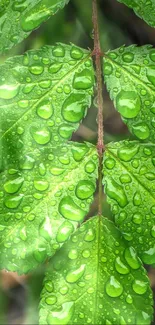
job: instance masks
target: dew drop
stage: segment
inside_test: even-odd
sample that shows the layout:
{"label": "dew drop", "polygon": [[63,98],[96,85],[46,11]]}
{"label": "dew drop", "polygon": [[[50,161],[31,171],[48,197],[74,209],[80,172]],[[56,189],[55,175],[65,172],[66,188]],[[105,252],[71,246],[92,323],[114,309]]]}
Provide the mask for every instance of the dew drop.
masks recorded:
{"label": "dew drop", "polygon": [[115,261],[115,267],[118,273],[123,274],[128,274],[129,272],[129,268],[123,263],[125,262],[122,262],[120,257],[118,256]]}
{"label": "dew drop", "polygon": [[70,283],[74,283],[78,281],[83,275],[85,270],[85,266],[87,265],[83,264],[78,268],[68,272],[66,276],[66,281]]}
{"label": "dew drop", "polygon": [[149,249],[150,250],[144,251],[144,253],[142,255],[142,259],[144,263],[149,264],[155,264],[155,244],[154,246]]}
{"label": "dew drop", "polygon": [[17,208],[20,204],[23,197],[23,195],[18,195],[20,196],[8,197],[6,198],[4,202],[6,207],[12,209],[13,209]]}
{"label": "dew drop", "polygon": [[63,46],[59,45],[55,47],[54,46],[52,53],[53,51],[53,55],[56,57],[64,57],[65,55],[65,50]]}
{"label": "dew drop", "polygon": [[86,212],[78,207],[70,196],[65,196],[61,201],[59,205],[59,211],[62,215],[64,218],[75,221],[82,221],[86,214]]}
{"label": "dew drop", "polygon": [[137,191],[134,195],[133,200],[134,205],[137,206],[141,205],[142,202],[140,193],[138,192]]}
{"label": "dew drop", "polygon": [[139,149],[140,148],[136,145],[131,145],[129,146],[125,146],[119,149],[118,150],[118,156],[121,160],[126,162],[131,161],[131,158],[132,160],[134,156],[138,153]]}
{"label": "dew drop", "polygon": [[60,126],[58,131],[61,137],[65,139],[67,139],[71,138],[73,131],[74,133],[74,128],[72,126],[65,124]]}
{"label": "dew drop", "polygon": [[115,200],[119,205],[119,206],[123,208],[124,207],[128,204],[127,196],[126,195],[124,191],[123,187],[122,187],[111,178],[111,180],[110,178],[106,184],[105,189],[105,190],[107,194],[110,198]]}
{"label": "dew drop", "polygon": [[108,296],[113,297],[118,297],[122,294],[123,290],[123,287],[117,279],[113,276],[112,275],[106,284],[106,292]]}
{"label": "dew drop", "polygon": [[57,300],[56,296],[52,295],[50,296],[48,296],[45,300],[45,301],[48,305],[52,305],[56,303],[57,301]]}
{"label": "dew drop", "polygon": [[75,146],[72,146],[72,151],[74,160],[78,162],[81,161],[89,150],[89,149],[86,145],[82,144],[79,144]]}
{"label": "dew drop", "polygon": [[30,66],[29,69],[30,72],[35,75],[39,75],[43,73],[44,69],[44,67],[40,65],[32,65],[34,66]]}
{"label": "dew drop", "polygon": [[133,118],[137,116],[140,110],[141,106],[141,102],[140,98],[135,91],[127,91],[121,90],[117,96],[116,99],[116,106],[118,111],[123,117],[128,118]]}
{"label": "dew drop", "polygon": [[91,228],[90,227],[85,235],[84,240],[88,242],[90,242],[94,240],[95,238],[95,234],[93,229]]}
{"label": "dew drop", "polygon": [[91,161],[87,162],[87,164],[85,166],[85,171],[88,173],[93,173],[94,172],[96,167],[93,161]]}
{"label": "dew drop", "polygon": [[85,181],[81,180],[83,181],[79,181],[78,185],[77,183],[76,192],[75,190],[76,196],[80,199],[86,199],[90,197],[94,193],[95,189],[95,188],[94,184],[90,181],[86,180]]}
{"label": "dew drop", "polygon": [[23,15],[21,21],[21,25],[22,29],[26,32],[28,32],[35,29],[36,28],[50,16],[50,11],[48,10],[41,10],[41,8],[38,3],[37,9],[35,5],[35,10],[33,9],[26,11],[25,15]]}
{"label": "dew drop", "polygon": [[107,158],[104,163],[106,168],[110,170],[114,168],[115,166],[115,160],[112,158]]}
{"label": "dew drop", "polygon": [[50,184],[46,181],[42,180],[34,180],[34,186],[36,190],[40,191],[44,191],[48,189],[49,185]]}
{"label": "dew drop", "polygon": [[78,255],[78,251],[75,249],[71,249],[68,254],[68,257],[73,260],[76,259],[77,259]]}
{"label": "dew drop", "polygon": [[36,142],[36,143],[44,145],[45,144],[46,144],[50,141],[51,137],[49,130],[45,128],[43,128],[39,130],[38,128],[32,127],[31,129],[31,133],[33,138]]}
{"label": "dew drop", "polygon": [[94,83],[94,77],[90,70],[86,69],[85,69],[78,73],[75,73],[74,79],[73,82],[73,87],[76,89],[88,89],[92,87]]}
{"label": "dew drop", "polygon": [[17,192],[20,188],[22,185],[24,181],[25,180],[21,177],[18,177],[18,178],[11,180],[7,181],[4,185],[4,190],[8,193],[12,194]]}
{"label": "dew drop", "polygon": [[35,160],[31,157],[26,155],[25,157],[20,160],[20,168],[24,170],[31,170],[34,166]]}
{"label": "dew drop", "polygon": [[132,221],[136,224],[141,224],[142,223],[142,219],[143,219],[141,214],[137,213],[135,213],[132,218]]}
{"label": "dew drop", "polygon": [[60,63],[56,62],[52,64],[49,68],[49,73],[53,74],[59,72],[62,67],[62,63]]}
{"label": "dew drop", "polygon": [[73,59],[81,59],[83,56],[83,52],[81,51],[82,50],[76,47],[72,47],[71,52],[71,54],[70,54]]}
{"label": "dew drop", "polygon": [[137,256],[135,250],[131,247],[129,247],[125,249],[125,254],[124,252],[125,260],[126,260],[128,264],[131,268],[136,270],[137,269],[140,267],[140,263]]}
{"label": "dew drop", "polygon": [[39,234],[48,241],[50,241],[52,238],[52,233],[53,235],[51,224],[50,218],[47,215],[42,222],[39,227]]}
{"label": "dew drop", "polygon": [[137,123],[139,124],[135,124],[132,128],[132,130],[135,136],[142,140],[144,140],[148,138],[150,134],[149,128],[146,123]]}
{"label": "dew drop", "polygon": [[39,116],[40,117],[44,119],[49,119],[53,114],[53,109],[52,104],[49,103],[49,101],[43,101],[38,105],[37,109],[37,113]]}
{"label": "dew drop", "polygon": [[52,291],[53,293],[54,287],[53,282],[51,281],[46,281],[44,284],[46,290],[51,293]]}
{"label": "dew drop", "polygon": [[70,319],[71,319],[74,312],[74,302],[65,302],[62,306],[58,311],[53,311],[49,312],[48,316],[47,317],[47,324],[50,325],[65,325],[69,323]]}
{"label": "dew drop", "polygon": [[60,227],[59,228],[57,234],[56,239],[59,243],[64,242],[67,240],[68,240],[69,236],[70,236],[74,229],[73,225],[68,221],[64,221]]}
{"label": "dew drop", "polygon": [[122,56],[123,61],[127,63],[131,63],[133,61],[134,57],[133,53],[129,52],[125,52]]}
{"label": "dew drop", "polygon": [[10,99],[14,98],[18,93],[19,91],[19,87],[18,83],[17,85],[8,85],[2,84],[4,85],[0,85],[0,98],[3,99]]}
{"label": "dew drop", "polygon": [[104,73],[104,75],[110,75],[112,73],[113,69],[113,68],[111,64],[106,62],[106,64],[105,62],[103,67]]}
{"label": "dew drop", "polygon": [[44,247],[38,247],[38,248],[34,253],[34,258],[35,258],[37,262],[41,263],[44,262],[45,259],[47,255],[46,248]]}
{"label": "dew drop", "polygon": [[154,87],[155,85],[155,66],[154,65],[150,65],[149,67],[148,65],[147,73],[147,77],[149,81],[153,84]]}
{"label": "dew drop", "polygon": [[132,304],[133,302],[133,301],[132,297],[129,293],[126,298],[126,302],[129,304]]}
{"label": "dew drop", "polygon": [[78,122],[84,117],[87,106],[87,104],[84,99],[85,99],[85,95],[81,94],[71,94],[65,101],[62,108],[62,115],[66,121],[74,123]]}
{"label": "dew drop", "polygon": [[140,295],[144,294],[147,290],[148,284],[149,283],[139,280],[134,280],[133,285],[132,283],[132,287],[134,291],[134,292]]}

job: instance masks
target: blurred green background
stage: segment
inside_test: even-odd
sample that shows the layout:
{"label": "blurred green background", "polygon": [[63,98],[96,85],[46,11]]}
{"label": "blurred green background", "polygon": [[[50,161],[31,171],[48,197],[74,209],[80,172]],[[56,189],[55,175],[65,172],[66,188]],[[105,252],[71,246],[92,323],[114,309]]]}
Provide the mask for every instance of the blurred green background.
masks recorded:
{"label": "blurred green background", "polygon": [[[69,43],[73,43],[81,47],[93,49],[93,35],[91,5],[91,0],[70,0],[69,6],[52,17],[38,29],[31,34],[26,40],[7,53],[7,56],[0,57],[1,64],[9,57],[14,55],[23,54],[26,50],[33,49],[37,49],[47,44],[52,45],[58,42]],[[38,324],[38,304],[44,271],[43,267],[27,277],[19,277],[15,274],[11,274],[4,271],[1,275],[0,306],[0,324]],[[124,44],[128,46],[131,44],[136,44],[140,46],[147,44],[155,45],[155,29],[148,26],[145,22],[140,19],[129,9],[115,0],[99,0],[99,13],[100,35],[102,50],[105,51],[116,48]],[[105,143],[122,140],[126,138],[133,139],[126,127],[121,120],[120,116],[115,110],[105,88],[103,89],[104,107],[104,139]],[[95,144],[97,140],[97,116],[96,99],[94,99],[86,117],[78,130],[73,136],[73,140],[82,142],[86,140]],[[105,215],[112,219],[112,216],[104,194],[103,196],[103,210]],[[97,203],[98,193],[96,192],[93,204],[92,204],[88,218],[97,212]],[[150,278],[152,287],[155,291],[155,272],[152,268],[148,268]]]}

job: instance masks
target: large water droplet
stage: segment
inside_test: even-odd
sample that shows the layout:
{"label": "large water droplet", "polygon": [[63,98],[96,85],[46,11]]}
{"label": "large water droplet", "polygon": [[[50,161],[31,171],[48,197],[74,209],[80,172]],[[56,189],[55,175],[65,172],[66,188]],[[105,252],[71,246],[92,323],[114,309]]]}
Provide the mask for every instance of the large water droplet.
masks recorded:
{"label": "large water droplet", "polygon": [[46,248],[44,247],[38,247],[36,251],[34,253],[34,258],[35,258],[37,262],[41,263],[44,262],[47,255]]}
{"label": "large water droplet", "polygon": [[47,319],[47,321],[48,325],[64,325],[68,324],[70,320],[72,317],[74,310],[74,302],[65,302],[62,306],[58,311],[52,311],[48,314]]}
{"label": "large water droplet", "polygon": [[43,73],[44,69],[44,67],[40,65],[32,65],[34,66],[30,66],[29,69],[31,73],[35,75],[39,75]]}
{"label": "large water droplet", "polygon": [[132,283],[132,287],[134,291],[134,292],[140,295],[144,294],[147,290],[148,284],[149,283],[139,280],[134,280],[133,285]]}
{"label": "large water droplet", "polygon": [[16,193],[20,188],[22,185],[24,181],[25,180],[21,177],[18,177],[18,178],[11,180],[7,181],[4,185],[4,188],[6,192],[12,194],[12,193]]}
{"label": "large water droplet", "polygon": [[106,294],[107,292],[108,296],[113,297],[118,297],[122,294],[123,290],[123,287],[117,279],[113,276],[112,275],[106,284]]}
{"label": "large water droplet", "polygon": [[65,101],[62,108],[62,115],[66,121],[71,122],[73,123],[78,122],[84,117],[87,106],[87,104],[85,101],[85,95],[81,94],[71,94]]}
{"label": "large water droplet", "polygon": [[124,255],[126,260],[128,264],[131,268],[136,270],[137,269],[140,267],[140,262],[137,256],[135,250],[131,247],[129,247],[125,249],[125,253]]}
{"label": "large water droplet", "polygon": [[59,205],[59,211],[62,215],[64,218],[75,221],[82,221],[84,217],[86,214],[86,212],[78,207],[70,196],[65,196],[61,201]]}
{"label": "large water droplet", "polygon": [[135,124],[132,128],[132,130],[135,136],[142,140],[144,140],[148,138],[150,134],[150,132],[149,128],[146,123],[137,123],[139,124]]}
{"label": "large water droplet", "polygon": [[111,180],[110,178],[106,184],[105,189],[106,193],[110,198],[115,200],[119,205],[119,206],[123,208],[124,207],[128,204],[127,196],[126,195],[124,191],[123,187],[122,187],[111,178]]}
{"label": "large water droplet", "polygon": [[122,262],[120,257],[118,256],[115,261],[115,267],[118,273],[123,274],[128,274],[129,272],[129,268],[123,263],[125,262]]}
{"label": "large water droplet", "polygon": [[122,56],[123,61],[127,63],[131,63],[133,61],[134,57],[133,53],[129,52],[125,52]]}
{"label": "large water droplet", "polygon": [[91,71],[87,69],[85,69],[78,73],[75,73],[74,79],[73,82],[73,87],[76,89],[88,89],[92,87],[94,83],[94,77]]}
{"label": "large water droplet", "polygon": [[71,53],[70,54],[73,59],[81,59],[83,57],[83,53],[82,50],[74,46],[73,46],[71,50]]}
{"label": "large water droplet", "polygon": [[20,196],[8,197],[6,198],[4,202],[6,207],[12,209],[14,209],[18,207],[21,202],[21,201],[23,197],[23,195],[18,195]]}
{"label": "large water droplet", "polygon": [[147,77],[149,81],[153,84],[154,87],[155,85],[155,66],[153,65],[151,65],[147,67]]}
{"label": "large water droplet", "polygon": [[142,259],[144,263],[149,264],[155,264],[155,244],[154,246],[149,249],[150,250],[144,251],[144,253],[142,255]]}
{"label": "large water droplet", "polygon": [[46,144],[50,141],[51,135],[48,129],[44,128],[43,128],[39,130],[38,128],[32,127],[31,130],[32,137],[33,137],[35,141],[39,144],[43,144],[42,145]]}
{"label": "large water droplet", "polygon": [[121,90],[119,94],[117,95],[116,100],[116,105],[118,112],[120,112],[121,115],[126,118],[133,118],[137,116],[140,110],[141,106],[141,102],[140,98],[135,91],[127,91]]}
{"label": "large water droplet", "polygon": [[50,219],[47,215],[39,227],[39,231],[40,235],[48,241],[50,241],[52,238],[52,229]]}
{"label": "large water droplet", "polygon": [[35,160],[31,157],[26,155],[25,157],[20,160],[20,168],[25,170],[29,170],[33,168],[34,166]]}
{"label": "large water droplet", "polygon": [[56,303],[57,301],[57,299],[55,295],[50,295],[52,296],[48,296],[45,300],[45,301],[48,305],[52,305]]}
{"label": "large water droplet", "polygon": [[53,114],[53,108],[51,103],[48,102],[50,101],[43,101],[38,105],[37,109],[37,113],[41,118],[45,119],[49,119]]}
{"label": "large water droplet", "polygon": [[50,184],[46,181],[42,180],[34,180],[34,187],[39,191],[43,191],[47,190],[47,189],[49,185]]}
{"label": "large water droplet", "polygon": [[76,190],[76,194],[79,199],[86,199],[90,197],[94,192],[95,191],[95,187],[93,183],[91,181],[85,180],[87,181],[79,181],[79,183],[77,185]]}
{"label": "large water droplet", "polygon": [[19,87],[18,83],[17,85],[8,85],[2,84],[4,85],[0,85],[0,98],[5,99],[10,99],[14,98],[18,93],[19,91]]}
{"label": "large water droplet", "polygon": [[139,151],[139,147],[136,145],[132,145],[128,146],[123,146],[122,148],[118,149],[118,157],[123,161],[127,162],[131,160],[138,152]]}
{"label": "large water droplet", "polygon": [[95,238],[95,233],[93,229],[91,228],[90,227],[85,235],[84,240],[90,242],[94,240]]}
{"label": "large water droplet", "polygon": [[52,291],[53,293],[54,287],[53,282],[51,281],[46,281],[44,284],[46,290],[51,293]]}
{"label": "large water droplet", "polygon": [[54,56],[57,57],[64,57],[65,55],[65,48],[61,45],[60,44],[56,46],[52,49],[54,50],[52,51]]}
{"label": "large water droplet", "polygon": [[74,160],[79,162],[80,161],[81,161],[89,150],[89,148],[84,144],[80,144],[78,143],[75,147],[73,144],[72,149],[72,151],[74,159]]}
{"label": "large water droplet", "polygon": [[65,242],[69,237],[73,231],[74,229],[73,225],[68,221],[64,221],[62,225],[59,227],[58,232],[56,238],[57,241],[61,243],[61,242]]}
{"label": "large water droplet", "polygon": [[84,264],[80,266],[80,267],[68,272],[66,276],[66,281],[70,283],[73,283],[78,281],[83,275],[85,270],[85,266],[87,265]]}
{"label": "large water droplet", "polygon": [[26,32],[28,32],[36,28],[44,21],[50,16],[50,11],[48,10],[44,10],[40,7],[38,2],[38,8],[33,9],[26,11],[25,15],[23,17],[22,15],[21,24],[22,29]]}
{"label": "large water droplet", "polygon": [[74,133],[74,128],[71,126],[67,124],[62,124],[59,128],[59,132],[60,136],[64,138],[65,139],[69,139],[72,135],[73,131]]}
{"label": "large water droplet", "polygon": [[49,68],[49,73],[53,73],[51,74],[56,73],[62,68],[62,63],[60,63],[56,62],[52,64]]}
{"label": "large water droplet", "polygon": [[75,260],[73,259],[77,259],[78,255],[78,251],[75,249],[71,249],[68,254],[68,256],[69,258]]}

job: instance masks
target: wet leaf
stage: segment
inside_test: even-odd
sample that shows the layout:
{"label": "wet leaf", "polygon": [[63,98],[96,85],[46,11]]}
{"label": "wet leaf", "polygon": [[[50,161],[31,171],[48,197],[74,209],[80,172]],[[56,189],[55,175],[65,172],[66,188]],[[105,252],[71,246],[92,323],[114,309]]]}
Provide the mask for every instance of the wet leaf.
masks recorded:
{"label": "wet leaf", "polygon": [[26,273],[45,261],[48,256],[52,256],[59,247],[66,241],[77,226],[79,222],[82,222],[87,213],[95,191],[98,165],[98,158],[95,147],[90,144],[71,143],[55,146],[49,145],[39,150],[35,149],[25,155],[18,160],[10,160],[6,169],[0,172],[0,249],[1,254],[0,263],[0,268],[22,273]]}
{"label": "wet leaf", "polygon": [[152,296],[146,272],[143,267],[133,248],[127,246],[120,233],[113,223],[105,218],[94,217],[78,229],[71,238],[56,254],[51,260],[49,269],[46,273],[41,296],[40,309],[40,324],[47,324],[51,325],[64,324],[150,324],[152,316]]}
{"label": "wet leaf", "polygon": [[117,143],[112,143],[107,145],[104,160],[104,178],[103,182],[105,185],[105,192],[107,195],[108,201],[111,205],[113,213],[115,217],[115,222],[123,234],[125,239],[133,246],[144,263],[149,264],[155,264],[155,181],[155,144],[151,143],[145,144],[134,141],[132,142],[124,141]]}
{"label": "wet leaf", "polygon": [[103,69],[105,78],[105,82],[111,98],[114,102],[115,107],[120,114],[123,120],[127,125],[129,129],[135,136],[141,140],[149,139],[154,140],[155,136],[155,50],[149,45],[141,47],[132,46],[126,47],[122,47],[115,50],[107,52],[104,58],[104,64]]}
{"label": "wet leaf", "polygon": [[152,27],[155,27],[155,1],[153,0],[147,0],[149,1],[143,0],[142,1],[136,0],[116,0],[119,2],[123,3],[128,6],[128,7],[133,9],[136,15],[141,18],[149,25]]}
{"label": "wet leaf", "polygon": [[58,10],[63,8],[69,1],[69,0],[26,0],[1,0],[0,7],[0,53],[2,53],[13,47],[16,44],[20,42],[27,37],[32,31],[40,26],[40,24],[47,20],[51,16],[57,13]]}

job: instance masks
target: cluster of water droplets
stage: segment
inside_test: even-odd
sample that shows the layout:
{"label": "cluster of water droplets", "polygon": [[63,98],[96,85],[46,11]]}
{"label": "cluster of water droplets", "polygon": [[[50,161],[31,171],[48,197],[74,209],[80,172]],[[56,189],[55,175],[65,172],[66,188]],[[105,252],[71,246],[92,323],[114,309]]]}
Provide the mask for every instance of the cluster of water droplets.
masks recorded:
{"label": "cluster of water droplets", "polygon": [[141,140],[151,139],[155,140],[155,100],[154,93],[155,79],[154,75],[155,67],[155,50],[150,47],[152,46],[144,46],[140,48],[134,46],[124,47],[124,46],[116,50],[109,52],[104,61],[104,71],[105,79],[109,92],[110,90],[111,97],[114,101],[116,108],[121,115],[124,121],[128,126],[130,130],[135,136]]}
{"label": "cluster of water droplets", "polygon": [[154,202],[155,194],[155,186],[153,181],[155,178],[155,173],[153,172],[155,165],[155,150],[154,145],[147,145],[136,142],[132,142],[124,141],[124,142],[115,144],[115,146],[112,144],[108,146],[108,150],[105,156],[104,164],[105,168],[104,172],[105,178],[105,189],[109,202],[112,206],[112,211],[115,216],[116,223],[120,228],[126,240],[130,241],[136,248],[143,261],[149,264],[155,263],[155,206]]}
{"label": "cluster of water droplets", "polygon": [[129,324],[135,322],[135,309],[139,311],[138,300],[138,296],[141,297],[142,309],[144,313],[137,311],[136,324],[140,324],[140,320],[144,322],[146,315],[148,318],[150,309],[149,304],[152,298],[149,288],[148,281],[142,268],[141,263],[132,247],[124,248],[124,242],[121,238],[120,233],[116,229],[112,223],[105,219],[99,221],[97,216],[82,226],[61,249],[55,256],[45,278],[43,291],[41,296],[40,321],[49,325],[56,324],[66,324],[70,323],[77,324],[110,324],[114,322],[118,324]]}

